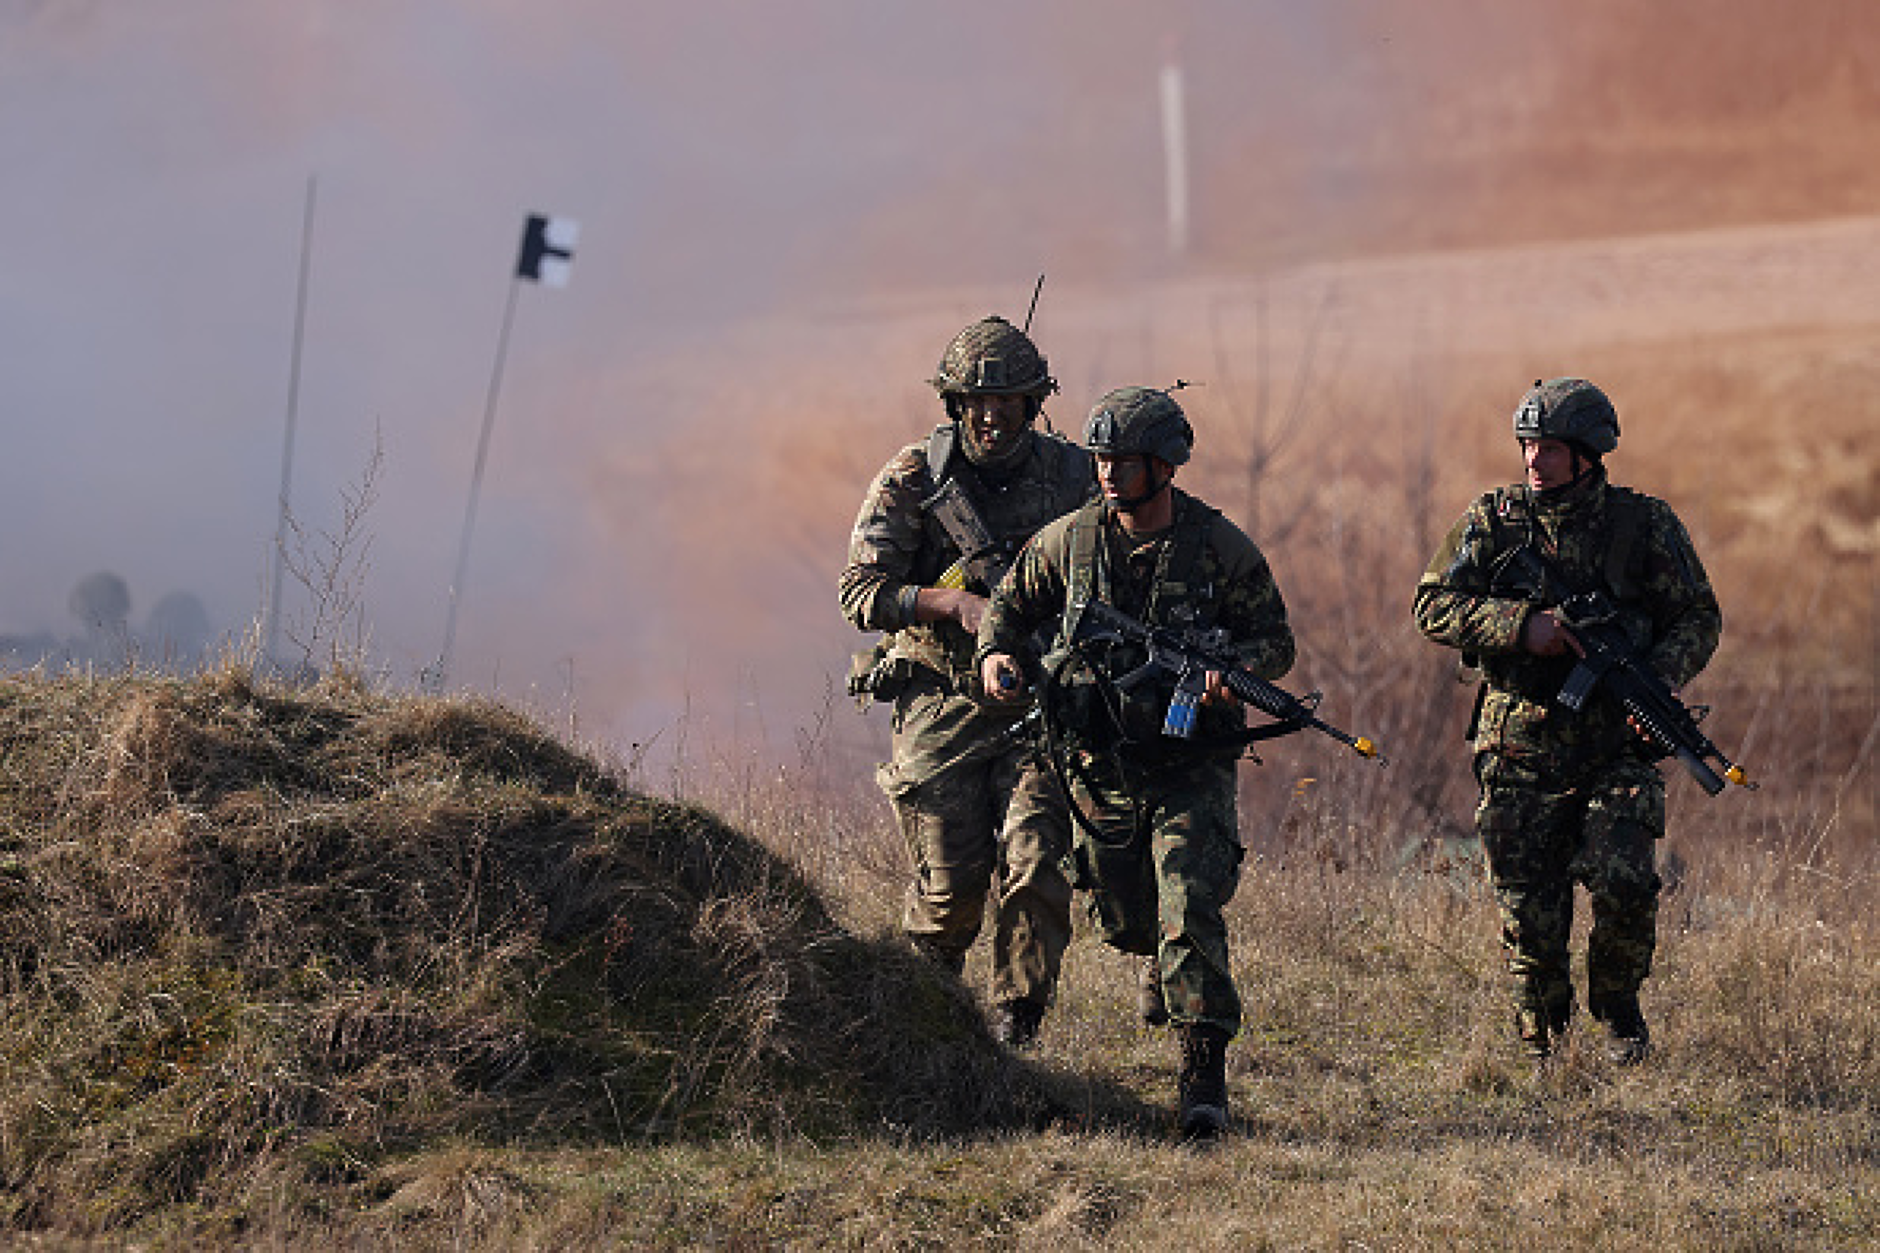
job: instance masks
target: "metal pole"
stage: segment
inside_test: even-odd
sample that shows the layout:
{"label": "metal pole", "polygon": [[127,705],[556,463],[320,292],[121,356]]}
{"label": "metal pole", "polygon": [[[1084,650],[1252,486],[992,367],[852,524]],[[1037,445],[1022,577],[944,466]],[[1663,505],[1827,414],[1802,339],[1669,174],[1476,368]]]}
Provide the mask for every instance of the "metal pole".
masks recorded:
{"label": "metal pole", "polygon": [[425,689],[434,693],[441,692],[448,676],[453,654],[457,615],[467,572],[471,540],[510,333],[521,282],[519,275],[512,278],[506,306],[473,469],[454,576],[449,591],[449,600],[443,645],[436,663],[424,677]]}
{"label": "metal pole", "polygon": [[274,664],[278,654],[283,580],[286,563],[285,553],[290,516],[290,492],[297,417],[298,394],[310,267],[311,247],[317,183],[317,176],[309,176],[303,219],[303,233],[293,337],[290,358],[290,373],[278,503],[278,515],[270,600],[268,605],[265,650],[261,660],[264,667]]}

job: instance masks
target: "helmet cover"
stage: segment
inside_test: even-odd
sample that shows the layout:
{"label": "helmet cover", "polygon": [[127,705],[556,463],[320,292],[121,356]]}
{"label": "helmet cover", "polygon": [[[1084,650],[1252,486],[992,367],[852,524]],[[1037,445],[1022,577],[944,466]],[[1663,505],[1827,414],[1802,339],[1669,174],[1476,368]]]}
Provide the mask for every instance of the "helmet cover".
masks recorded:
{"label": "helmet cover", "polygon": [[978,394],[1001,395],[1028,395],[1039,399],[1058,390],[1058,383],[1049,375],[1048,364],[1028,335],[997,315],[985,317],[961,330],[948,345],[930,384],[944,397]]}
{"label": "helmet cover", "polygon": [[1575,378],[1539,380],[1524,396],[1513,416],[1514,435],[1519,440],[1553,439],[1583,448],[1596,458],[1616,449],[1620,431],[1616,410],[1604,392],[1587,380]]}
{"label": "helmet cover", "polygon": [[1175,467],[1187,462],[1194,443],[1194,432],[1181,407],[1166,391],[1133,386],[1116,389],[1106,394],[1091,411],[1085,427],[1085,446],[1092,452],[1114,456],[1143,455],[1156,457]]}

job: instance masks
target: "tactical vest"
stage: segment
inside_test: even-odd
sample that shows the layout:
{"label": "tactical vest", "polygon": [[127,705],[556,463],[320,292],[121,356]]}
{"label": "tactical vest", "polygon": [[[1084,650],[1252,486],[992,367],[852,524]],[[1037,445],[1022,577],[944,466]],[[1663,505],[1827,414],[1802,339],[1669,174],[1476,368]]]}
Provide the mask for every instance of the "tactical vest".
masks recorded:
{"label": "tactical vest", "polygon": [[[1095,481],[1088,452],[1060,438],[1036,434],[1027,455],[1040,461],[1035,473],[1018,473],[1000,482],[980,473],[957,447],[957,427],[951,422],[938,425],[927,441],[927,468],[910,481],[923,500],[931,498],[948,479],[961,486],[983,523],[1010,557],[1047,523],[1078,507],[1089,498]],[[892,657],[935,673],[956,691],[970,691],[974,678],[972,662],[975,640],[954,622],[915,623],[893,635]],[[959,547],[930,513],[923,519],[924,541],[910,577],[928,587],[961,555]]]}
{"label": "tactical vest", "polygon": [[[1218,511],[1176,489],[1174,522],[1158,556],[1146,606],[1126,606],[1117,604],[1115,576],[1110,567],[1110,548],[1104,532],[1105,505],[1095,501],[1076,511],[1069,528],[1066,605],[1058,642],[1069,640],[1075,630],[1074,608],[1093,598],[1138,616],[1148,625],[1181,630],[1214,627],[1219,589],[1199,581],[1201,564]],[[1159,731],[1172,690],[1171,684],[1145,684],[1131,694],[1124,708],[1124,731],[1133,739],[1146,744],[1159,744]],[[1207,707],[1202,714],[1203,737],[1228,733],[1245,724],[1239,712]],[[1107,679],[1114,680],[1143,660],[1125,649]],[[1047,659],[1047,668],[1053,668],[1061,653]]]}
{"label": "tactical vest", "polygon": [[[1648,508],[1645,496],[1629,488],[1606,483],[1604,510],[1605,548],[1600,577],[1608,592],[1619,602],[1636,602],[1638,594],[1633,551],[1647,521]],[[1494,551],[1498,554],[1538,536],[1529,489],[1519,484],[1496,489],[1491,512],[1494,530]]]}
{"label": "tactical vest", "polygon": [[[1613,599],[1626,632],[1640,648],[1650,647],[1651,614],[1641,600],[1640,563],[1644,555],[1640,541],[1649,524],[1649,499],[1633,490],[1607,483],[1598,534],[1591,541],[1601,555],[1596,569],[1582,563],[1565,573],[1589,585],[1596,580]],[[1539,657],[1521,652],[1463,659],[1478,668],[1485,679],[1469,723],[1468,737],[1474,741],[1480,734],[1495,742],[1510,717],[1521,723],[1551,706],[1576,660],[1571,657]],[[1558,558],[1545,544],[1527,487],[1517,484],[1495,490],[1491,503],[1491,551],[1496,557],[1530,541],[1540,545],[1548,555]]]}
{"label": "tactical vest", "polygon": [[[1127,608],[1140,611],[1142,620],[1153,626],[1180,628],[1212,626],[1214,588],[1196,586],[1195,579],[1218,511],[1176,489],[1176,507],[1170,535],[1160,554],[1147,605]],[[1080,509],[1071,521],[1068,539],[1068,582],[1064,638],[1075,624],[1069,618],[1073,607],[1093,597],[1117,608],[1113,573],[1109,567],[1109,549],[1104,533],[1105,504],[1094,501]]]}
{"label": "tactical vest", "polygon": [[[925,474],[912,480],[924,499],[931,498],[949,481],[958,483],[1002,548],[1008,561],[1039,528],[1089,499],[1094,481],[1091,457],[1086,451],[1059,438],[1034,435],[1033,448],[1043,450],[1043,457],[1055,461],[1042,478],[1015,476],[1008,482],[995,486],[989,483],[958,448],[958,424],[950,422],[938,425],[928,438]],[[957,543],[929,519],[931,546],[945,568],[961,554]]]}

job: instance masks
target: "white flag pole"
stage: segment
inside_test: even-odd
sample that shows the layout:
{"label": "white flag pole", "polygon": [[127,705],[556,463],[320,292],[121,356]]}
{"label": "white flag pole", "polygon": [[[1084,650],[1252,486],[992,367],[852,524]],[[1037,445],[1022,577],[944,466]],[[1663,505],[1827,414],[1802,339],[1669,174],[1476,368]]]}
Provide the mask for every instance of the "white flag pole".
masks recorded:
{"label": "white flag pole", "polygon": [[264,667],[273,665],[277,659],[284,571],[287,563],[285,554],[290,516],[290,493],[297,418],[298,394],[308,288],[317,178],[309,175],[303,218],[303,231],[294,326],[290,357],[290,372],[278,504],[278,515],[274,549],[271,592],[267,612],[264,652],[260,661]]}

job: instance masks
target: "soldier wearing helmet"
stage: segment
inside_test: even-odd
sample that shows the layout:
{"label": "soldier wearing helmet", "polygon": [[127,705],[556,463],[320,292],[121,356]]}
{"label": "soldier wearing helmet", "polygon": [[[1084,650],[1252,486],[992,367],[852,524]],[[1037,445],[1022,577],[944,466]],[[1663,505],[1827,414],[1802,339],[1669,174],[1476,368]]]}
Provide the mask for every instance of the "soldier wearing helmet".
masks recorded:
{"label": "soldier wearing helmet", "polygon": [[1582,648],[1556,610],[1511,590],[1497,576],[1507,554],[1526,544],[1547,555],[1572,585],[1607,593],[1631,638],[1670,687],[1681,688],[1704,668],[1718,644],[1722,617],[1709,580],[1683,525],[1664,501],[1609,483],[1604,460],[1619,444],[1619,416],[1605,392],[1582,378],[1538,380],[1517,405],[1512,424],[1524,461],[1524,481],[1480,496],[1453,527],[1418,584],[1413,611],[1419,629],[1434,642],[1458,649],[1482,676],[1469,737],[1481,794],[1475,824],[1497,892],[1518,1036],[1527,1055],[1542,1060],[1562,1048],[1576,1007],[1568,954],[1576,883],[1590,898],[1586,1001],[1615,1063],[1633,1064],[1647,1057],[1651,1038],[1638,997],[1652,964],[1659,890],[1654,848],[1665,827],[1665,787],[1654,753],[1615,702],[1600,693],[1573,712],[1556,700]]}
{"label": "soldier wearing helmet", "polygon": [[1049,657],[1064,658],[1075,633],[1075,608],[1094,598],[1155,627],[1223,631],[1242,667],[1270,680],[1284,676],[1294,660],[1294,642],[1281,594],[1258,547],[1233,522],[1172,483],[1192,452],[1195,430],[1168,391],[1127,386],[1104,395],[1086,421],[1085,442],[1095,461],[1100,498],[1040,530],[994,595],[980,628],[977,655],[985,688],[1012,702],[1048,666],[1047,684],[1065,683],[1071,709],[1106,709],[1073,722],[1067,778],[1060,780],[1049,762],[1029,761],[1011,807],[1068,849],[1074,885],[1085,891],[1090,921],[1107,944],[1142,958],[1138,1010],[1147,1023],[1172,1023],[1181,1043],[1178,1126],[1184,1138],[1210,1138],[1227,1126],[1226,1047],[1240,1026],[1241,1006],[1231,973],[1223,909],[1237,886],[1243,852],[1238,830],[1236,762],[1245,746],[1244,713],[1218,674],[1210,674],[1196,738],[1173,741],[1159,732],[1173,690],[1157,684],[1114,687],[1139,661],[1124,648],[1109,655],[1104,669],[1066,678],[1067,666],[1042,659],[1034,641],[1041,629],[1052,642]]}
{"label": "soldier wearing helmet", "polygon": [[959,429],[960,446],[974,465],[984,468],[1010,465],[1021,455],[1033,422],[1041,411],[1044,398],[1058,390],[1057,381],[1049,375],[1047,364],[1027,335],[1000,317],[990,316],[964,328],[949,344],[930,384],[940,394],[948,416]]}
{"label": "soldier wearing helmet", "polygon": [[973,641],[990,591],[1019,548],[1040,526],[1089,499],[1092,480],[1089,456],[1074,443],[1033,429],[1046,396],[1058,390],[1044,358],[1025,332],[996,316],[970,323],[947,346],[931,383],[942,399],[947,419],[926,438],[902,449],[874,479],[857,516],[839,588],[843,613],[857,628],[887,633],[874,650],[859,655],[849,690],[861,698],[893,704],[891,760],[878,770],[914,863],[902,927],[916,948],[955,974],[961,971],[994,894],[991,986],[995,1032],[1013,1048],[1033,1044],[1055,990],[1060,958],[1069,937],[1071,890],[1058,865],[1058,853],[1007,814],[1024,749],[1006,734],[1017,715],[985,699],[972,664]]}

